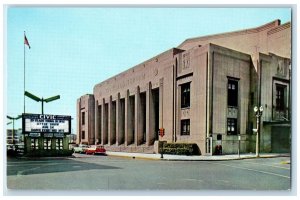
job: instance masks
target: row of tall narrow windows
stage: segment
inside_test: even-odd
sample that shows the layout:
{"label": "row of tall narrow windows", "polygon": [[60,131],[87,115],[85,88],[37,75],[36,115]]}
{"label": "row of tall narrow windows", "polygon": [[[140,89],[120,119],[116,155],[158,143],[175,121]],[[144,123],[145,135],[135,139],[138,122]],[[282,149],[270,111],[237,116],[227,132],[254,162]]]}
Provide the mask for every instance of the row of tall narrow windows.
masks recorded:
{"label": "row of tall narrow windows", "polygon": [[[44,150],[51,150],[52,148],[52,144],[51,146],[52,139],[50,138],[45,138],[43,139],[44,145]],[[55,149],[58,150],[62,150],[63,148],[63,139],[61,138],[56,138],[55,141]],[[39,139],[37,138],[31,138],[31,149],[34,150],[40,149],[39,148],[39,143],[38,145]]]}
{"label": "row of tall narrow windows", "polygon": [[[227,94],[228,100],[227,98],[228,106],[231,107],[238,107],[238,80],[228,79],[228,85]],[[186,83],[181,85],[181,107],[182,109],[191,107],[190,106],[190,83]],[[228,118],[227,121],[227,134],[230,135],[236,135],[237,133],[237,119],[233,118]],[[181,121],[181,135],[190,135],[190,119],[184,119],[182,120]]]}
{"label": "row of tall narrow windows", "polygon": [[[238,80],[230,79],[228,79],[227,88],[227,106],[230,107],[238,108]],[[228,135],[236,135],[238,134],[237,125],[237,118],[227,118],[227,130],[226,130]]]}
{"label": "row of tall narrow windows", "polygon": [[[181,107],[182,109],[189,108],[190,106],[190,82],[181,85]],[[182,120],[181,121],[181,135],[190,135],[190,119],[184,119]]]}
{"label": "row of tall narrow windows", "polygon": [[[238,107],[238,81],[236,80],[228,79],[228,91],[227,89],[228,97],[227,101],[229,107]],[[181,85],[181,108],[189,108],[190,106],[190,83],[186,83]],[[238,134],[237,133],[237,119],[232,118],[228,118],[227,121],[227,134],[232,135]],[[183,119],[185,120],[181,120],[181,135],[190,135],[190,119]]]}
{"label": "row of tall narrow windows", "polygon": [[[284,112],[286,109],[286,91],[287,85],[277,84],[275,86],[276,93],[274,97],[272,98],[275,98],[275,103],[274,107],[276,111]],[[227,89],[228,95],[228,107],[238,107],[238,82],[239,81],[235,80],[228,79],[228,91]],[[238,125],[237,126],[238,120],[235,118],[227,118],[227,134],[230,135],[237,135],[238,133],[237,129]],[[250,102],[253,106],[254,102],[254,93],[251,93],[250,98]]]}

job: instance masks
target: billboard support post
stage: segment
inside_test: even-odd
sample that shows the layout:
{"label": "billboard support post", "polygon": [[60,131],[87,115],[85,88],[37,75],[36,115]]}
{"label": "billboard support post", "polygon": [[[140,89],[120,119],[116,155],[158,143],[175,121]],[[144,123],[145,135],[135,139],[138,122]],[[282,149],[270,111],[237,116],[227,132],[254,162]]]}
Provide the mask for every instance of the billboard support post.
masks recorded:
{"label": "billboard support post", "polygon": [[40,98],[32,94],[27,91],[26,92],[25,90],[24,95],[38,102],[40,101],[42,102],[41,107],[42,114],[44,114],[44,102],[48,103],[49,102],[59,99],[60,99],[60,95],[55,95],[57,96],[50,97],[46,99],[42,98],[44,97]]}

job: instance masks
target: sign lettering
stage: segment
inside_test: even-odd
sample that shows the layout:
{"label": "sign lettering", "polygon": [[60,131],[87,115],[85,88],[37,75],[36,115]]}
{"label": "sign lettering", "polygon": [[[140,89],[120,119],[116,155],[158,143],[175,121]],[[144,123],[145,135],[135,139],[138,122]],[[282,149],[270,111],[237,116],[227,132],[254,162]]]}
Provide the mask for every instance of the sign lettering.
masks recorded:
{"label": "sign lettering", "polygon": [[23,132],[26,133],[70,133],[71,126],[71,116],[57,115],[50,115],[30,114],[23,114],[22,118],[23,122]]}

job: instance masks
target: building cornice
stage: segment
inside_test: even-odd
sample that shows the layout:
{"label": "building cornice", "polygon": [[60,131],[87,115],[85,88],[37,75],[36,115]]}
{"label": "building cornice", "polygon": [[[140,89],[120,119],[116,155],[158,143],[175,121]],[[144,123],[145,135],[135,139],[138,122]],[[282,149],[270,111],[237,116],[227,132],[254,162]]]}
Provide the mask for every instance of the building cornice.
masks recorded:
{"label": "building cornice", "polygon": [[111,82],[109,81],[114,81],[118,79],[120,77],[126,76],[126,73],[129,73],[133,71],[137,71],[140,67],[143,67],[147,65],[148,63],[153,62],[160,62],[161,58],[165,56],[165,55],[172,54],[172,56],[173,56],[184,51],[184,50],[177,48],[172,48],[170,49],[165,51],[143,62],[128,69],[118,74],[103,81],[95,85],[93,90],[95,94],[95,91],[98,86],[99,87],[103,86],[105,84]]}
{"label": "building cornice", "polygon": [[285,29],[287,29],[291,27],[291,23],[289,22],[286,23],[281,25],[275,28],[274,28],[266,33],[268,34],[266,35],[270,35],[281,31]]}
{"label": "building cornice", "polygon": [[278,19],[271,22],[261,26],[254,28],[247,29],[236,31],[224,33],[198,37],[192,38],[187,39],[178,46],[178,48],[182,48],[183,45],[197,41],[202,41],[214,39],[227,37],[241,35],[249,34],[258,33],[262,31],[276,27],[280,25],[280,19],[279,21]]}

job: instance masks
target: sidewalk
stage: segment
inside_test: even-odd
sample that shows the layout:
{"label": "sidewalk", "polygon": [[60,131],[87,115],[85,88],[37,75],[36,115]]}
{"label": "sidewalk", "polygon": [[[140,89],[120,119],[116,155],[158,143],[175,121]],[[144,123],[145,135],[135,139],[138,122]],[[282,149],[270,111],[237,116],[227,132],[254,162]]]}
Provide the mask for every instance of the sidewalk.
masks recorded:
{"label": "sidewalk", "polygon": [[[204,155],[200,156],[194,156],[174,155],[170,155],[164,154],[162,159],[160,154],[150,154],[136,153],[116,152],[106,151],[107,155],[111,156],[124,157],[135,159],[146,159],[159,160],[180,161],[216,161],[229,160],[250,159],[256,158],[256,156],[254,153],[250,154],[241,154],[239,157],[237,154],[233,155],[218,155],[208,156]],[[281,153],[283,154],[277,153],[261,153],[259,158],[263,158],[284,157],[290,157],[290,153]]]}
{"label": "sidewalk", "polygon": [[[174,155],[170,155],[164,154],[162,159],[160,154],[154,154],[138,153],[116,152],[108,151],[105,153],[109,156],[122,157],[132,159],[140,159],[155,160],[176,161],[221,161],[232,160],[251,159],[255,159],[256,155],[253,153],[245,154],[241,154],[239,157],[237,154],[225,155],[215,155],[211,156],[207,155],[194,156]],[[83,154],[76,153],[71,156],[63,157],[17,157],[17,159],[39,160],[59,159],[72,158],[87,158],[87,155]],[[259,158],[266,158],[285,157],[288,159],[287,163],[290,163],[290,154],[288,153],[261,153]],[[8,159],[12,159],[13,158],[7,157]],[[88,157],[92,156],[93,155],[89,155]]]}

